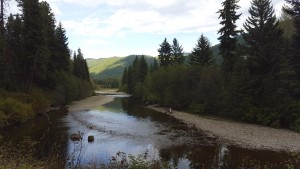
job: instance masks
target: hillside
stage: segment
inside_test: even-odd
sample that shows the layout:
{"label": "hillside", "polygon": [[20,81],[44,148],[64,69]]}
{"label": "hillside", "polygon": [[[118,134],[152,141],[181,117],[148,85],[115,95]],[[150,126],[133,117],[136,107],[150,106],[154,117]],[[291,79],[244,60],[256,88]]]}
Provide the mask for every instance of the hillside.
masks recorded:
{"label": "hillside", "polygon": [[[87,59],[87,61],[91,77],[94,79],[98,80],[111,79],[117,79],[121,77],[124,69],[128,66],[131,65],[134,60],[136,56],[141,58],[141,55],[129,55],[131,56],[123,57],[113,57],[107,58],[91,59]],[[221,64],[223,60],[221,56],[219,54],[219,48],[220,44],[218,44],[212,47],[215,58],[217,64]],[[145,56],[147,62],[149,66],[153,63],[153,57],[149,56]],[[189,63],[189,53],[184,53],[184,54],[186,58],[185,63]],[[243,44],[244,44],[244,41],[241,35],[238,38],[238,43]]]}
{"label": "hillside", "polygon": [[[101,80],[109,78],[120,78],[125,68],[126,67],[132,64],[132,63],[136,57],[141,57],[141,55],[129,55],[131,56],[123,57],[115,57],[107,58],[91,59],[87,59],[87,61],[91,77],[97,80]],[[148,65],[151,65],[153,62],[154,57],[149,56],[145,56],[146,62],[147,60]]]}

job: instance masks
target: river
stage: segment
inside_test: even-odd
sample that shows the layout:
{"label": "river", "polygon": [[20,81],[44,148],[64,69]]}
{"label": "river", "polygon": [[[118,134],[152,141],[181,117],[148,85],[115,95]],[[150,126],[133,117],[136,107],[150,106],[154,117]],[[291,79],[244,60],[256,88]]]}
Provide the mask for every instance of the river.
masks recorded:
{"label": "river", "polygon": [[[254,150],[228,145],[198,130],[192,126],[186,124],[168,115],[144,108],[131,99],[121,95],[117,95],[113,101],[104,105],[100,105],[92,110],[88,110],[74,113],[68,113],[66,109],[50,112],[50,116],[51,125],[49,125],[46,119],[42,117],[32,120],[20,126],[3,131],[2,135],[8,140],[20,140],[25,136],[29,136],[38,141],[41,140],[46,146],[45,154],[51,149],[53,145],[61,140],[61,150],[65,155],[67,164],[75,164],[88,165],[91,163],[98,163],[107,164],[113,156],[120,152],[137,156],[147,154],[149,159],[160,159],[179,169],[200,168],[252,168],[267,165],[273,168],[285,168],[285,162],[292,156],[288,153],[263,150]],[[84,139],[80,142],[74,142],[67,138],[73,133],[81,132]],[[95,137],[94,142],[89,143],[87,137],[91,135]]]}

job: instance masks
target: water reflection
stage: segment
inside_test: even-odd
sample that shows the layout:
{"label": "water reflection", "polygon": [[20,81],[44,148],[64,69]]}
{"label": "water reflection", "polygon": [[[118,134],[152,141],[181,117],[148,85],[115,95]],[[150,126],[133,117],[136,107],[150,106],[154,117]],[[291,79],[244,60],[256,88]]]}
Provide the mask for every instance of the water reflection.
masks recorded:
{"label": "water reflection", "polygon": [[[192,125],[188,125],[168,115],[141,107],[140,104],[127,98],[118,98],[114,101],[89,111],[74,113],[67,113],[66,110],[58,112],[54,112],[50,114],[50,118],[53,125],[49,126],[43,118],[39,118],[27,123],[22,126],[5,131],[5,136],[16,139],[26,135],[30,136],[37,140],[44,138],[43,142],[49,150],[41,152],[49,152],[53,144],[62,138],[71,134],[79,131],[83,133],[83,141],[75,143],[68,139],[60,143],[60,150],[65,154],[67,162],[75,164],[78,163],[82,164],[99,163],[108,163],[110,158],[119,151],[134,155],[139,155],[148,152],[152,159],[160,159],[170,164],[175,168],[183,169],[187,168],[196,169],[202,168],[209,169],[213,169],[242,168],[254,168],[257,166],[271,165],[271,168],[287,168],[284,164],[290,156],[289,153],[256,150],[252,150],[226,145],[198,130]],[[95,138],[94,142],[88,143],[87,137],[92,134]]]}

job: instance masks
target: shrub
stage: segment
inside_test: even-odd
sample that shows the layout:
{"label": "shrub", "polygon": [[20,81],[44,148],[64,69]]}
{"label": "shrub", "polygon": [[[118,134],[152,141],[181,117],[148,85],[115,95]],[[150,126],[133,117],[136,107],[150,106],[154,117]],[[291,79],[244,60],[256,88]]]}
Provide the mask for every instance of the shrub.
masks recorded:
{"label": "shrub", "polygon": [[31,106],[31,105],[26,104],[19,101],[15,99],[11,98],[6,98],[8,99],[1,100],[0,103],[0,111],[4,112],[5,116],[7,117],[7,121],[9,122],[18,123],[22,123],[31,118],[34,116],[33,110]]}
{"label": "shrub", "polygon": [[35,113],[42,113],[47,111],[47,109],[51,103],[50,99],[46,97],[46,95],[43,91],[39,90],[34,90],[30,93],[31,99],[31,101],[32,107]]}
{"label": "shrub", "polygon": [[6,114],[2,111],[0,109],[0,124],[5,124],[7,122],[7,118]]}

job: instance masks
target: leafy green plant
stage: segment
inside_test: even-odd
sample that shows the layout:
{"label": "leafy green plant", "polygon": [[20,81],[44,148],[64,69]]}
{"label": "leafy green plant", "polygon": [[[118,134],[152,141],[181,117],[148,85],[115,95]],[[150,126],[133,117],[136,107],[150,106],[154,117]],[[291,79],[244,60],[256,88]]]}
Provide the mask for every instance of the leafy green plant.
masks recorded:
{"label": "leafy green plant", "polygon": [[31,118],[34,116],[34,112],[31,106],[31,105],[23,103],[15,99],[11,98],[6,98],[8,99],[1,100],[0,103],[0,111],[4,112],[5,116],[6,116],[8,121],[10,122],[17,123],[22,123]]}

